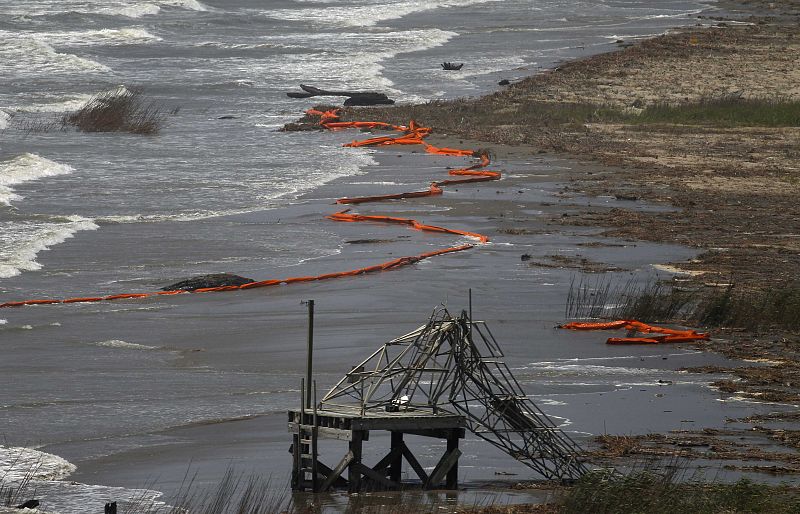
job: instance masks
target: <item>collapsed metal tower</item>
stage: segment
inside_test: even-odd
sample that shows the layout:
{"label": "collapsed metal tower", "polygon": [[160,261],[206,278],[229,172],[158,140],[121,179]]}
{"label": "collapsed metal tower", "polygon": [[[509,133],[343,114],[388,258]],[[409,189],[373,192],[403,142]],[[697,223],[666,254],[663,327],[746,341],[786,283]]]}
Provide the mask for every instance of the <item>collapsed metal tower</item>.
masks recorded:
{"label": "collapsed metal tower", "polygon": [[435,415],[455,414],[465,417],[467,429],[533,469],[546,478],[567,481],[577,479],[587,471],[579,457],[581,451],[575,442],[558,428],[526,395],[502,359],[503,354],[485,322],[471,320],[465,311],[455,319],[444,307],[434,311],[427,324],[410,333],[386,343],[342,378],[325,396],[320,403],[320,408],[329,411],[358,408],[362,416],[384,412],[424,412]]}

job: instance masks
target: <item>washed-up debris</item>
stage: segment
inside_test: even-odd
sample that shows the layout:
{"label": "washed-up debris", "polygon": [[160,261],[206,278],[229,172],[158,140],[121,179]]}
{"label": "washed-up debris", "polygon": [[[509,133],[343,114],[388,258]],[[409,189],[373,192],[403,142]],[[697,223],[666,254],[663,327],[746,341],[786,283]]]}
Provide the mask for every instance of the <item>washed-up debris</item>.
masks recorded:
{"label": "washed-up debris", "polygon": [[344,105],[351,106],[388,105],[396,103],[383,93],[367,91],[335,91],[325,90],[312,86],[300,84],[300,87],[304,92],[288,92],[287,96],[291,98],[308,98],[316,96],[342,96],[349,97],[345,100]]}

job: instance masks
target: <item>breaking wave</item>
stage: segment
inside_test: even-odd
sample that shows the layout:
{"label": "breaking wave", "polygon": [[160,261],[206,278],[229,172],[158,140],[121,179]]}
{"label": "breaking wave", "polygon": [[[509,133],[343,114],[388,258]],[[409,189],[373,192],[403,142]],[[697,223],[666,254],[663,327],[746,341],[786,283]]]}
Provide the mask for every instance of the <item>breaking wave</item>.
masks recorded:
{"label": "breaking wave", "polygon": [[19,275],[24,271],[32,271],[41,269],[42,265],[35,260],[40,252],[63,242],[83,230],[98,230],[98,226],[93,220],[79,216],[71,216],[66,218],[66,222],[31,223],[27,222],[19,223],[4,222],[0,223],[0,278],[7,278]]}
{"label": "breaking wave", "polygon": [[11,186],[40,179],[45,177],[68,174],[75,170],[71,166],[55,162],[32,153],[25,153],[8,161],[0,162],[0,205],[9,205],[13,201],[17,201],[22,198],[15,193]]}

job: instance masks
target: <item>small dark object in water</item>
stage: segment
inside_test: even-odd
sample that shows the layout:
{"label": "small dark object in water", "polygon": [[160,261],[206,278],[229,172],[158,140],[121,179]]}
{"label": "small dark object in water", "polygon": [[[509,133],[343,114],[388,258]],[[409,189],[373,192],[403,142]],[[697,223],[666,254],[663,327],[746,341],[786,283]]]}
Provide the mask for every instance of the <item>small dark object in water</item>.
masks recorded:
{"label": "small dark object in water", "polygon": [[346,241],[347,244],[367,244],[384,243],[388,243],[393,241],[390,239],[359,239],[355,240]]}
{"label": "small dark object in water", "polygon": [[615,199],[619,200],[632,201],[636,201],[638,200],[638,196],[633,195],[615,194]]}
{"label": "small dark object in water", "polygon": [[533,257],[529,254],[524,254],[522,255],[521,256],[521,261],[527,261],[531,259]]}
{"label": "small dark object in water", "polygon": [[39,506],[40,502],[37,500],[33,499],[27,501],[22,504],[17,506],[16,508],[19,509],[35,509]]}
{"label": "small dark object in water", "polygon": [[510,81],[506,79],[503,79],[498,82],[498,85],[503,86],[505,86],[510,85]]}
{"label": "small dark object in water", "polygon": [[210,274],[198,276],[183,280],[162,288],[163,291],[172,291],[177,290],[192,291],[202,288],[226,286],[238,286],[254,282],[255,280],[228,273],[221,273],[219,274]]}
{"label": "small dark object in water", "polygon": [[113,502],[109,503],[105,504],[104,514],[117,514],[117,502]]}
{"label": "small dark object in water", "polygon": [[237,119],[237,116],[231,115],[224,115],[217,118],[218,119],[222,120],[233,119]]}
{"label": "small dark object in water", "polygon": [[441,65],[444,70],[455,71],[459,70],[463,67],[464,63],[457,64],[450,62],[445,62],[441,64]]}

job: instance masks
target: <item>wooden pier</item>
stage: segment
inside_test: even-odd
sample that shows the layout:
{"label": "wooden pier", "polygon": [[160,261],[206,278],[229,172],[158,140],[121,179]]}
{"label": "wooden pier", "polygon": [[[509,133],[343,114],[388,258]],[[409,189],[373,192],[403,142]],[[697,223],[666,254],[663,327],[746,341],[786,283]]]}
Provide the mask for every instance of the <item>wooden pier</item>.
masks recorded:
{"label": "wooden pier", "polygon": [[[334,488],[345,488],[350,492],[382,490],[397,490],[413,485],[402,482],[401,472],[404,459],[418,477],[423,489],[457,489],[458,479],[459,440],[465,437],[466,419],[462,416],[444,412],[433,415],[430,410],[405,409],[393,412],[363,411],[357,407],[338,407],[334,410],[317,410],[316,405],[311,409],[293,409],[288,412],[288,427],[293,436],[291,451],[293,457],[292,488],[296,491],[324,492]],[[446,450],[431,473],[427,473],[404,441],[405,434],[446,440]],[[362,461],[363,442],[369,441],[371,431],[390,431],[390,446],[384,457],[371,466]],[[331,468],[321,462],[318,455],[318,439],[338,440],[348,443],[347,450],[337,464]]]}
{"label": "wooden pier", "polygon": [[[313,378],[313,300],[309,300],[309,325],[307,371],[300,385],[300,408],[288,410],[288,429],[294,435],[290,452],[293,457],[292,488],[296,491],[324,492],[334,488],[345,488],[350,492],[400,489],[414,485],[427,489],[456,489],[458,485],[459,440],[465,437],[465,428],[547,478],[565,483],[575,481],[588,471],[581,458],[581,450],[525,393],[503,360],[503,353],[484,321],[475,321],[464,311],[456,319],[444,308],[436,309],[426,324],[409,333],[385,343],[349,371],[317,402],[317,385]],[[446,440],[446,450],[429,474],[403,440],[406,434]],[[376,430],[389,432],[390,445],[379,461],[371,466],[363,461],[363,444]],[[319,439],[339,440],[349,445],[338,462],[331,468],[319,460]],[[402,468],[404,459],[419,479],[419,484],[402,482]]]}

